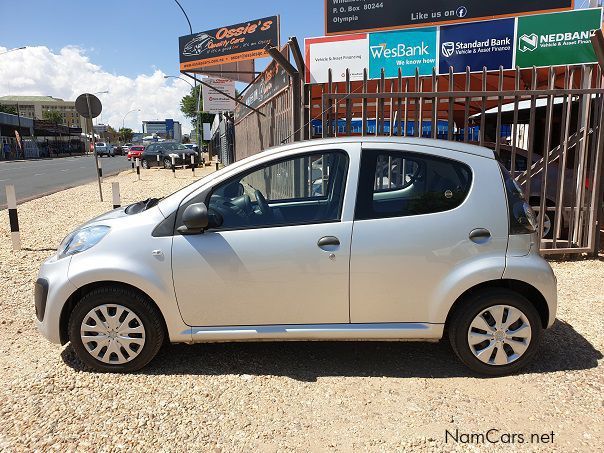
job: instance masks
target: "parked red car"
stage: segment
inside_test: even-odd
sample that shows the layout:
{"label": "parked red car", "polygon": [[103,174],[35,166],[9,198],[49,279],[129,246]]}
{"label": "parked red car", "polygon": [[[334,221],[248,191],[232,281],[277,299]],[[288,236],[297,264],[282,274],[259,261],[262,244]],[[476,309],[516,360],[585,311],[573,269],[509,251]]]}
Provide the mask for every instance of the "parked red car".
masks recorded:
{"label": "parked red car", "polygon": [[144,146],[134,145],[135,146],[131,146],[128,152],[127,156],[128,160],[137,159],[135,158],[140,158],[145,148]]}

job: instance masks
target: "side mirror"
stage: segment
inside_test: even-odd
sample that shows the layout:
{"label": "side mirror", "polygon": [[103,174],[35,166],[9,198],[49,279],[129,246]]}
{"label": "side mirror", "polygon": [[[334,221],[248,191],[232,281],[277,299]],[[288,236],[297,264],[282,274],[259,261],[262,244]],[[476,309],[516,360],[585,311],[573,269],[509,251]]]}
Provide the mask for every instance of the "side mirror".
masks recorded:
{"label": "side mirror", "polygon": [[208,211],[205,203],[196,203],[188,206],[183,212],[182,219],[184,225],[178,228],[177,231],[182,234],[200,234],[208,227],[209,219]]}

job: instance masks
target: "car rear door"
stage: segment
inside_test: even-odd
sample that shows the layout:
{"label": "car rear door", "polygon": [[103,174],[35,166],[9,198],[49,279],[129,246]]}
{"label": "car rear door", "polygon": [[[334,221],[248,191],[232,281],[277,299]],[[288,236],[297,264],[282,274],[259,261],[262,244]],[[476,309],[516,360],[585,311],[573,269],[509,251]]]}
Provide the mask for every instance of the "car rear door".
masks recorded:
{"label": "car rear door", "polygon": [[501,278],[504,270],[508,233],[507,210],[501,177],[495,160],[470,154],[428,146],[368,143],[363,145],[351,254],[350,277],[351,323],[411,322],[444,323],[449,307],[462,292],[475,284]]}

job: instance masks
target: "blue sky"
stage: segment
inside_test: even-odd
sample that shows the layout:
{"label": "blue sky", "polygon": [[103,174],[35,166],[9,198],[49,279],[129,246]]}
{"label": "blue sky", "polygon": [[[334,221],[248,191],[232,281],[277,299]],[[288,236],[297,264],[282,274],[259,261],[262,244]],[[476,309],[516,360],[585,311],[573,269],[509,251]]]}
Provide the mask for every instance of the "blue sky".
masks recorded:
{"label": "blue sky", "polygon": [[[157,67],[167,74],[178,73],[178,36],[190,33],[184,16],[173,0],[71,0],[26,0],[26,12],[22,1],[0,0],[0,45],[10,48],[24,46],[45,45],[55,52],[67,45],[83,47],[93,63],[102,66],[107,72],[133,77],[141,73],[148,73]],[[290,36],[295,35],[303,42],[303,37],[323,35],[324,0],[279,1],[271,0],[181,0],[181,4],[187,12],[195,32],[266,16],[280,14],[282,43]]]}

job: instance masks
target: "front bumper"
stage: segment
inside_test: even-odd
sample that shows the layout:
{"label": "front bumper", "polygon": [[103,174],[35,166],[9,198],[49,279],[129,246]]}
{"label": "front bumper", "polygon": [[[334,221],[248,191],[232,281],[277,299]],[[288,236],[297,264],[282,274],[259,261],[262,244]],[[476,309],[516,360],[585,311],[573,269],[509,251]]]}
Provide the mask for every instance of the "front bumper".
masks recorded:
{"label": "front bumper", "polygon": [[51,342],[61,344],[60,331],[60,318],[62,309],[65,303],[77,288],[68,280],[68,273],[71,257],[68,257],[58,260],[56,255],[54,255],[43,263],[39,271],[37,283],[46,287],[46,294],[44,308],[40,302],[40,294],[38,294],[36,319],[37,327],[40,333]]}

